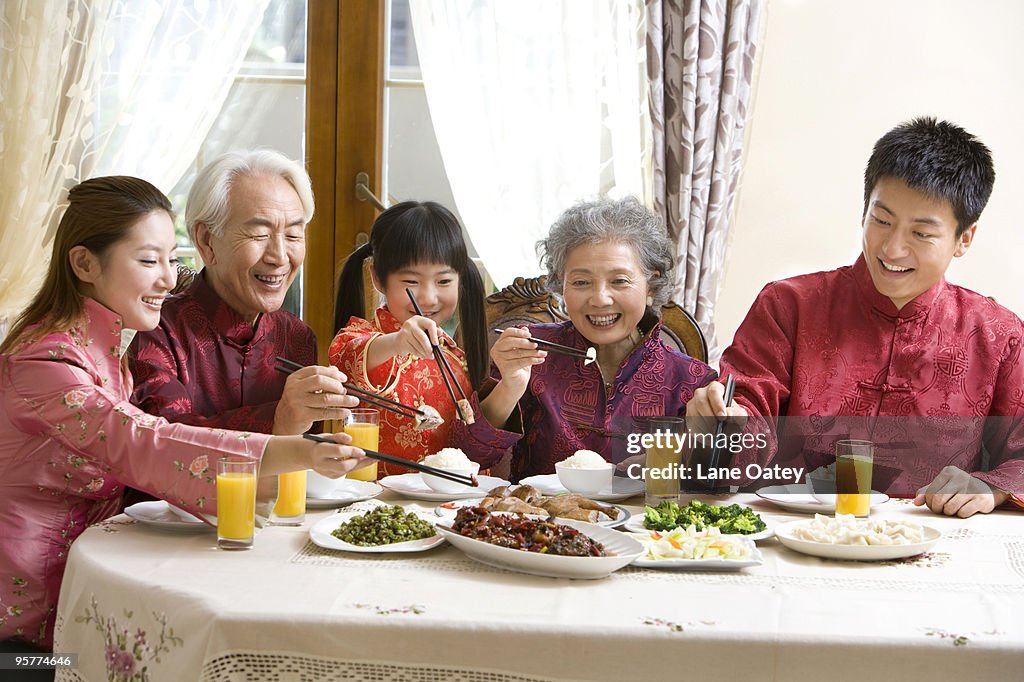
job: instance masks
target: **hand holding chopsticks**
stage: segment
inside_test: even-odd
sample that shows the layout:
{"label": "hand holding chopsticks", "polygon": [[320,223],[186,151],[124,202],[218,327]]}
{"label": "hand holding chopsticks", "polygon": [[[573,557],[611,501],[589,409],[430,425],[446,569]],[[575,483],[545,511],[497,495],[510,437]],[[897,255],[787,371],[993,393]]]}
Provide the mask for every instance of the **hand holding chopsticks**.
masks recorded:
{"label": "hand holding chopsticks", "polygon": [[[550,351],[584,359],[584,365],[590,364],[597,360],[597,349],[591,346],[584,350],[563,345],[530,336],[527,340],[536,344],[543,349]],[[493,329],[493,333],[503,334],[505,329]]]}
{"label": "hand holding chopsticks", "polygon": [[[372,404],[383,409],[389,410],[411,418],[424,418],[428,416],[423,410],[394,401],[388,399],[348,383],[342,383],[347,392],[359,396],[360,401]],[[290,374],[298,370],[303,369],[302,365],[277,355],[275,369],[286,374]]]}
{"label": "hand holding chopsticks", "polygon": [[[479,483],[474,475],[467,476],[436,468],[420,463],[366,449],[361,448],[367,457],[415,470],[469,486],[478,487]],[[302,436],[310,441],[335,444],[333,439],[307,433]]]}
{"label": "hand holding chopsticks", "polygon": [[[431,340],[432,352],[450,397],[456,409],[457,416],[468,425],[475,422],[471,405],[466,395],[440,347]],[[406,287],[406,292],[417,314],[421,317],[425,317],[411,289]],[[456,389],[461,397],[456,397]]]}

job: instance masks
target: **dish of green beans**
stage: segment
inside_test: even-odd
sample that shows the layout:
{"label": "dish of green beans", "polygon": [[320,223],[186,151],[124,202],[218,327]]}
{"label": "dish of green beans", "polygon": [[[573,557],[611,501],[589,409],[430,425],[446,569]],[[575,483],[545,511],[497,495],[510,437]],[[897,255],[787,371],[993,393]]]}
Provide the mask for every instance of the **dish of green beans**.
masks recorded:
{"label": "dish of green beans", "polygon": [[433,537],[437,534],[433,525],[399,506],[380,506],[367,513],[355,516],[331,532],[333,536],[352,545],[363,546],[377,546],[417,540]]}

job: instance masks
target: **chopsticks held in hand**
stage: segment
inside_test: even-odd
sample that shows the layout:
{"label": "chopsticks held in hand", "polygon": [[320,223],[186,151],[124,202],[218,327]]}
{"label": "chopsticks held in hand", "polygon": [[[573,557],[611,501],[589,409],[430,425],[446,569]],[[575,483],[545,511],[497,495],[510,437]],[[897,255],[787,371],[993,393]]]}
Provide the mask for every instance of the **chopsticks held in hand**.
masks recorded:
{"label": "chopsticks held in hand", "polygon": [[[468,425],[474,423],[471,407],[466,395],[458,381],[441,348],[436,343],[431,343],[433,355],[438,365],[440,373],[455,407],[457,416]],[[406,287],[406,292],[417,314],[421,317],[425,317],[411,289]],[[461,399],[455,396],[455,389],[457,389]]]}
{"label": "chopsticks held in hand", "polygon": [[[421,410],[397,401],[393,401],[348,383],[342,383],[347,392],[357,395],[362,401],[407,417],[427,417],[426,413]],[[300,364],[277,355],[275,369],[287,375],[305,367]]]}
{"label": "chopsticks held in hand", "polygon": [[[369,459],[370,458],[394,464],[449,480],[453,482],[473,487],[480,486],[475,475],[467,476],[436,468],[420,463],[366,449],[360,447]],[[304,432],[303,437],[309,440],[321,443],[338,444],[332,439]]]}
{"label": "chopsticks held in hand", "polygon": [[[591,346],[586,351],[537,338],[530,336],[528,340],[547,350],[567,355],[581,358],[585,360],[584,365],[590,364],[596,360],[596,349]],[[503,334],[505,330],[501,329],[493,329],[493,333]]]}
{"label": "chopsticks held in hand", "polygon": [[[719,457],[720,452],[719,443],[724,432],[725,424],[724,419],[717,422],[714,442],[709,460],[709,469],[713,470],[718,467]],[[729,374],[726,379],[724,399],[726,408],[731,407],[735,391],[735,381],[733,375]]]}

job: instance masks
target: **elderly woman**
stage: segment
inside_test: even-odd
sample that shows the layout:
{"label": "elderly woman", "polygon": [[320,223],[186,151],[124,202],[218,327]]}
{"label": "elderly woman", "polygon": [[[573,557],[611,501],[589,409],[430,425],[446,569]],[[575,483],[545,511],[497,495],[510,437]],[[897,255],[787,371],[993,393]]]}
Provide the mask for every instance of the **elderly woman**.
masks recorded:
{"label": "elderly woman", "polygon": [[[509,447],[513,447],[512,479],[554,472],[554,465],[580,449],[594,450],[615,461],[626,444],[619,436],[636,430],[635,419],[646,416],[682,416],[694,390],[711,382],[717,375],[709,366],[665,345],[657,312],[669,297],[672,249],[662,222],[633,198],[618,200],[605,199],[576,205],[563,213],[538,245],[548,272],[547,286],[562,298],[570,321],[507,329],[490,350],[497,381],[475,426],[453,428],[452,440],[483,466],[493,465]],[[580,358],[540,350],[532,337],[584,350],[595,346],[598,361],[587,365]]]}

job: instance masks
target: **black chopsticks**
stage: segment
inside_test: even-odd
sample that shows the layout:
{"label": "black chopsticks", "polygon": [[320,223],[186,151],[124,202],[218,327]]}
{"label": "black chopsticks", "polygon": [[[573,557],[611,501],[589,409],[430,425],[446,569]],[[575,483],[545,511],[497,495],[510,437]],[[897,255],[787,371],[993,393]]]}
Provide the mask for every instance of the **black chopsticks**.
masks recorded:
{"label": "black chopsticks", "polygon": [[[378,460],[415,470],[449,480],[453,482],[474,487],[480,486],[475,475],[468,476],[429,466],[418,462],[412,461],[366,449],[361,448],[368,458]],[[303,438],[320,443],[339,444],[330,438],[304,432]]]}
{"label": "black chopsticks", "polygon": [[[552,351],[568,355],[585,359],[587,364],[596,360],[596,351],[592,346],[586,351],[537,338],[530,336],[528,340]],[[505,330],[501,329],[493,329],[493,333],[503,334]]]}
{"label": "black chopsticks", "polygon": [[[458,381],[441,348],[436,344],[431,342],[432,351],[439,368],[440,373],[455,407],[457,416],[465,423],[470,424],[474,422],[470,405],[466,395]],[[406,287],[406,292],[418,316],[425,317],[411,289]],[[457,398],[454,389],[457,389],[461,399]],[[463,407],[467,408],[465,413]]]}
{"label": "black chopsticks", "polygon": [[[724,419],[717,422],[715,437],[708,465],[710,470],[716,470],[718,465],[720,450],[719,445],[721,438],[724,433],[725,423]],[[724,400],[726,408],[730,407],[733,401],[735,390],[735,381],[733,375],[729,374],[726,379]]]}
{"label": "black chopsticks", "polygon": [[[427,417],[424,411],[402,403],[385,398],[375,393],[370,392],[348,383],[342,383],[347,392],[358,395],[362,401],[407,417],[415,418],[416,416]],[[287,375],[305,367],[300,364],[277,355],[275,369]]]}

